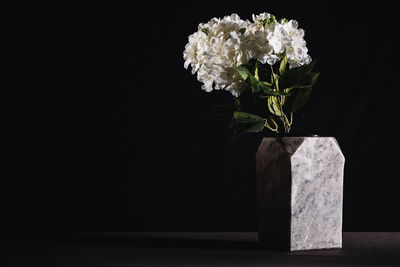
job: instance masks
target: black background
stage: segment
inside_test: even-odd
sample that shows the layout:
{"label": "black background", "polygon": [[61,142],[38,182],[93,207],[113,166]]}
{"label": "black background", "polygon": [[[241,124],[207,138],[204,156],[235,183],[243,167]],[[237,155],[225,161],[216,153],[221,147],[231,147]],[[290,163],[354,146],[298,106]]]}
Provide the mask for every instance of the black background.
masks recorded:
{"label": "black background", "polygon": [[221,91],[207,93],[201,90],[201,85],[189,71],[184,69],[182,54],[188,35],[196,31],[198,23],[237,12],[242,19],[251,19],[251,13],[271,12],[277,16],[296,19],[305,31],[310,55],[319,61],[314,69],[321,73],[309,102],[295,114],[293,133],[314,133],[336,137],[346,157],[344,197],[344,231],[400,231],[400,220],[397,216],[400,199],[399,192],[397,129],[398,53],[398,26],[394,4],[380,2],[351,7],[344,3],[319,1],[319,4],[301,1],[295,4],[284,1],[269,1],[232,3],[193,1],[180,4],[160,4],[153,2],[126,5],[89,3],[49,4],[21,4],[11,7],[9,22],[14,50],[16,106],[16,173],[7,189],[4,215],[8,218],[14,231],[256,231],[255,154],[262,137],[268,133],[246,135],[229,145],[227,141],[226,123],[212,115],[213,106],[233,101],[229,93]]}

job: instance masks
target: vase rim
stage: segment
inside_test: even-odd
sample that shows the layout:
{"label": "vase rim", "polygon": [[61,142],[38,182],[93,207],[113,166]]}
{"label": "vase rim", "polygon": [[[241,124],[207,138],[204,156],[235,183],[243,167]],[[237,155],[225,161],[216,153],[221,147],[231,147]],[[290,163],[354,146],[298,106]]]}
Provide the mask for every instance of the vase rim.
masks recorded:
{"label": "vase rim", "polygon": [[264,138],[296,138],[310,138],[317,137],[315,138],[328,137],[333,137],[333,136],[317,134],[302,134],[290,135],[292,134],[287,135],[283,134],[284,135],[270,136],[265,136]]}

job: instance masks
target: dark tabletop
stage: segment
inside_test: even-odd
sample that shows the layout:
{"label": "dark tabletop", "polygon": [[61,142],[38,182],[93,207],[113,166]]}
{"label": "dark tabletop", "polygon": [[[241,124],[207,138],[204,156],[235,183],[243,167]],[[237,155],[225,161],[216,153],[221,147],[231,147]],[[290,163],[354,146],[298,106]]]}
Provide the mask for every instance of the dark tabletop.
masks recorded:
{"label": "dark tabletop", "polygon": [[156,233],[78,233],[56,234],[29,234],[8,236],[5,241],[8,265],[15,266],[173,266],[298,266],[306,265],[321,266],[400,266],[400,232],[347,232],[343,234],[343,249],[313,251],[291,252],[263,249],[257,242],[257,233],[251,232],[236,232],[232,233],[210,232],[170,233],[158,232]]}

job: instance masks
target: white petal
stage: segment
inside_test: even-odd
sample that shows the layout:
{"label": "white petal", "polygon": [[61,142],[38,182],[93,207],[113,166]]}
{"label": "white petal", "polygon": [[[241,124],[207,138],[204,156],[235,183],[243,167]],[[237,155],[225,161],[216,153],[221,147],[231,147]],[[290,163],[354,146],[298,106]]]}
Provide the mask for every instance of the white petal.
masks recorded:
{"label": "white petal", "polygon": [[188,65],[189,66],[191,62],[189,59],[185,61],[184,66],[185,69],[188,69]]}

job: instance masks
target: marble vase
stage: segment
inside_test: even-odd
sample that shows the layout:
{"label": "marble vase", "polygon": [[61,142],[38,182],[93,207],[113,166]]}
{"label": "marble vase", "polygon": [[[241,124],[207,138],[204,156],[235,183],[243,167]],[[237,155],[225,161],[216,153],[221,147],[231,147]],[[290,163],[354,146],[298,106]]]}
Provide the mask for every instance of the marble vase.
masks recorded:
{"label": "marble vase", "polygon": [[256,155],[258,216],[258,232],[259,242],[264,246],[271,248],[289,250],[289,251],[342,248],[342,210],[344,165],[345,159],[335,138],[331,137],[269,137],[263,138]]}

